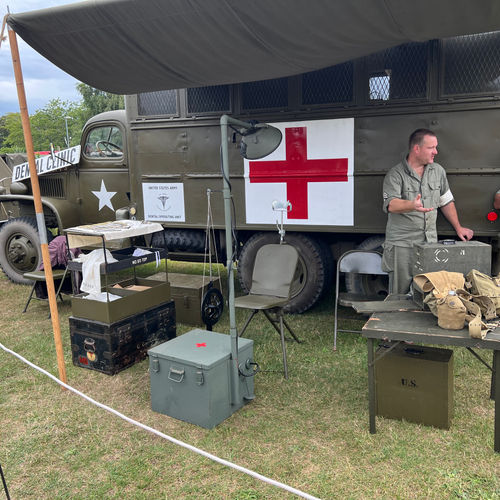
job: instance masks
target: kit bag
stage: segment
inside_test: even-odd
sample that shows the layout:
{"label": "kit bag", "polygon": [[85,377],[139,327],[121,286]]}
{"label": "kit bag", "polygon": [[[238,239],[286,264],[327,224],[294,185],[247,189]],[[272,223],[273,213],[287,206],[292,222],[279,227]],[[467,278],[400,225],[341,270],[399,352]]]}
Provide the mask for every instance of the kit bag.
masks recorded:
{"label": "kit bag", "polygon": [[452,330],[461,330],[467,323],[470,336],[474,338],[484,338],[487,332],[487,325],[482,321],[482,317],[496,317],[496,311],[492,299],[486,296],[477,296],[464,289],[465,281],[463,274],[444,271],[437,271],[418,275],[414,277],[413,285],[424,293],[424,302],[438,319],[438,325],[442,328]]}
{"label": "kit bag", "polygon": [[[495,316],[500,315],[500,279],[497,277],[491,277],[477,270],[473,269],[466,275],[466,288],[473,296],[481,298],[477,302],[482,301],[483,303],[481,309],[486,319],[493,319],[493,307],[495,310]],[[489,311],[485,315],[485,309]],[[492,302],[489,304],[488,298]]]}

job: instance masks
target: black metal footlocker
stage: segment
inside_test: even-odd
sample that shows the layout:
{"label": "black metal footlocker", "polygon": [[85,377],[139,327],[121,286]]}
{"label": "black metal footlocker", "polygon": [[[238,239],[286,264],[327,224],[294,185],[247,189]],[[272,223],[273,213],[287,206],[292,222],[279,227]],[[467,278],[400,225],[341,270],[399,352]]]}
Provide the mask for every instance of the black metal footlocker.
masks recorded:
{"label": "black metal footlocker", "polygon": [[110,324],[71,316],[69,320],[73,365],[99,371],[109,375],[113,375],[126,368],[146,358],[147,350],[156,345],[176,337],[176,328],[175,305],[173,300]]}

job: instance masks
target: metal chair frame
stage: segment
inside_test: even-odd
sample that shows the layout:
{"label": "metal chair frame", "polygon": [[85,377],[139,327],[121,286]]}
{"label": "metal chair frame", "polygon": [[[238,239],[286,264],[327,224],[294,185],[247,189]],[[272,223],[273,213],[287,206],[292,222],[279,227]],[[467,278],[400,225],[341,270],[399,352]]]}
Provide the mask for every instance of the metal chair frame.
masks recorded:
{"label": "metal chair frame", "polygon": [[341,273],[350,273],[374,275],[388,275],[381,269],[382,258],[382,254],[374,250],[355,250],[347,251],[341,255],[337,262],[336,279],[335,305],[334,318],[334,352],[337,347],[337,332],[359,333],[358,331],[350,330],[338,330],[338,305],[349,306],[356,302],[363,302],[383,299],[380,297],[374,297],[361,294],[343,293],[339,293]]}
{"label": "metal chair frame", "polygon": [[284,378],[288,380],[288,370],[284,331],[285,327],[297,343],[301,342],[283,317],[283,307],[288,303],[293,279],[298,261],[298,253],[294,246],[283,244],[269,244],[262,247],[257,251],[252,278],[252,284],[249,294],[235,299],[235,307],[248,309],[252,311],[249,317],[238,335],[243,335],[254,316],[261,310],[280,336],[283,356]]}
{"label": "metal chair frame", "polygon": [[[25,313],[31,301],[31,300],[35,300],[48,301],[48,298],[41,298],[34,295],[36,286],[38,282],[46,282],[45,272],[42,270],[37,271],[29,272],[23,274],[23,278],[31,280],[34,282],[31,288],[30,294],[27,301],[23,311],[21,312]],[[54,269],[52,270],[54,282],[60,278],[60,283],[57,289],[56,294],[56,301],[58,296],[62,302],[64,302],[61,291],[65,280],[68,275],[68,269],[67,267],[64,269]],[[50,318],[50,308],[49,310],[48,318]]]}

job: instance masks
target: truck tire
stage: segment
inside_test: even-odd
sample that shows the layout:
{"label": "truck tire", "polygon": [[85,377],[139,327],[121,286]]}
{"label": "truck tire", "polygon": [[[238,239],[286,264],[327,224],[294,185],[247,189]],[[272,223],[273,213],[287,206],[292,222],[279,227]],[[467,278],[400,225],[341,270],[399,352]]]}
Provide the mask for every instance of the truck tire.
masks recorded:
{"label": "truck tire", "polygon": [[[348,293],[358,294],[362,294],[370,296],[378,295],[382,297],[388,295],[389,282],[387,276],[379,275],[364,275],[351,273],[345,274],[346,289]],[[359,244],[355,249],[364,250],[374,250],[382,253],[383,250],[382,245],[385,238],[382,236],[371,236]]]}
{"label": "truck tire", "polygon": [[23,278],[23,273],[37,270],[42,260],[41,253],[40,242],[36,220],[31,217],[19,217],[8,221],[0,228],[0,266],[8,278],[15,283],[24,284],[32,284],[32,281]]}
{"label": "truck tire", "polygon": [[[299,262],[292,286],[291,299],[284,311],[291,313],[301,313],[311,308],[318,300],[322,294],[325,284],[325,270],[322,250],[316,239],[300,233],[287,233],[285,237],[286,243],[293,245],[299,252]],[[264,245],[272,243],[279,243],[279,237],[277,233],[260,232],[253,235],[248,239],[241,250],[238,262],[238,276],[243,292],[248,293],[250,288],[255,258],[258,249]]]}
{"label": "truck tire", "polygon": [[325,279],[322,295],[325,295],[332,287],[334,283],[335,279],[335,264],[332,252],[330,247],[328,243],[319,237],[316,241],[317,241],[321,249],[324,269]]}
{"label": "truck tire", "polygon": [[177,229],[164,229],[163,233],[154,233],[152,239],[152,246],[161,247],[166,243],[169,252],[184,252],[203,253],[205,246],[205,234],[203,230]]}

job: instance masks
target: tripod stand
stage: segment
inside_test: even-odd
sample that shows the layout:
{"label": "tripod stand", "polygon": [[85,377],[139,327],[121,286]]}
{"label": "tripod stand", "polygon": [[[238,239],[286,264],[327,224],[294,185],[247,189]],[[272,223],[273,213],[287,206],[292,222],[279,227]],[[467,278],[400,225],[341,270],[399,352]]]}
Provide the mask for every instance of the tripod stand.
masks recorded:
{"label": "tripod stand", "polygon": [[9,495],[7,486],[3,472],[3,471],[0,463],[0,473],[2,480],[3,485],[6,495],[7,500],[10,500],[10,496]]}

